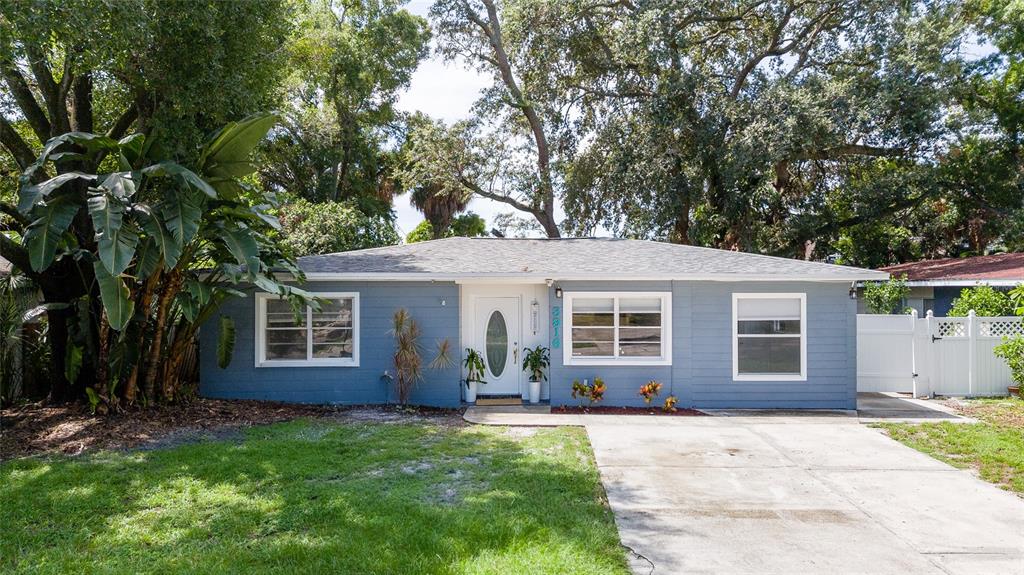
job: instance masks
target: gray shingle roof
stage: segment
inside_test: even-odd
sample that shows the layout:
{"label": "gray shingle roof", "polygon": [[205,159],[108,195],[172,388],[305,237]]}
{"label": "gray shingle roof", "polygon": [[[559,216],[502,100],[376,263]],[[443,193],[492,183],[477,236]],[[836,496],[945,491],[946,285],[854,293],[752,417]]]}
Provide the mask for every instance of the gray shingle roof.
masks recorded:
{"label": "gray shingle roof", "polygon": [[298,258],[300,268],[312,278],[328,276],[348,276],[409,275],[436,278],[513,277],[564,279],[635,279],[639,278],[708,279],[759,279],[776,280],[797,279],[847,281],[884,279],[889,276],[883,272],[843,266],[754,254],[641,240],[600,238],[556,239],[456,238]]}

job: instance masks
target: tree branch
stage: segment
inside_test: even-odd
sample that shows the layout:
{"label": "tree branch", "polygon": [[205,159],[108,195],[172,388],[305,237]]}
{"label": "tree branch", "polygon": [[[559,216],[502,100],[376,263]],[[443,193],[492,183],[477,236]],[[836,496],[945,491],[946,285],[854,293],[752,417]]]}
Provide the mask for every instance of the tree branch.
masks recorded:
{"label": "tree branch", "polygon": [[0,213],[7,215],[14,220],[18,224],[20,229],[15,231],[21,231],[30,224],[30,220],[19,212],[16,206],[5,202],[0,202]]}
{"label": "tree branch", "polygon": [[41,278],[40,274],[32,270],[27,250],[22,246],[4,234],[0,233],[0,256],[7,260],[29,278],[39,283]]}
{"label": "tree branch", "polygon": [[5,60],[0,63],[0,71],[19,108],[41,143],[45,143],[51,136],[51,125],[46,115],[39,105],[25,79],[11,60]]}
{"label": "tree branch", "polygon": [[474,193],[480,196],[509,205],[518,210],[537,216],[541,211],[531,206],[521,202],[511,197],[486,190],[474,182],[462,176],[458,176],[460,183]]}
{"label": "tree branch", "polygon": [[122,113],[108,131],[105,135],[113,139],[121,139],[138,117],[138,106],[133,103]]}
{"label": "tree branch", "polygon": [[[35,78],[49,115],[51,125],[55,128],[56,133],[51,132],[51,136],[70,131],[70,123],[68,119],[67,108],[65,102],[61,97],[61,88],[54,79],[47,61],[41,50],[36,45],[26,44],[26,50],[29,66]],[[65,69],[69,71],[70,62],[66,62]]]}
{"label": "tree branch", "polygon": [[32,150],[28,145],[8,121],[4,117],[0,116],[0,143],[7,149],[14,159],[20,169],[24,170],[36,160],[35,155]]}

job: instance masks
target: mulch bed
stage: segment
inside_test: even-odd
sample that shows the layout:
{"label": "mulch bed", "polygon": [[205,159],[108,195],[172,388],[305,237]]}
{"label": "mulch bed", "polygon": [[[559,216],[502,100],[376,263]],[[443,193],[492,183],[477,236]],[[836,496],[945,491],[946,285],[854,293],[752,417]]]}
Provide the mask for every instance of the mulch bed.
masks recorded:
{"label": "mulch bed", "polygon": [[167,447],[204,439],[226,438],[246,427],[268,424],[305,417],[336,417],[357,422],[375,422],[436,421],[444,424],[461,421],[457,411],[426,408],[406,408],[393,406],[343,407],[294,404],[259,401],[223,400],[198,398],[183,404],[157,406],[104,416],[91,415],[85,404],[53,406],[30,404],[0,410],[0,460],[43,454],[77,455],[89,451],[143,447]]}
{"label": "mulch bed", "polygon": [[667,412],[658,407],[623,407],[601,406],[584,407],[582,406],[563,406],[565,405],[551,408],[551,413],[564,414],[588,414],[611,415],[642,415],[665,416],[706,416],[706,413],[693,409],[678,408],[675,412]]}

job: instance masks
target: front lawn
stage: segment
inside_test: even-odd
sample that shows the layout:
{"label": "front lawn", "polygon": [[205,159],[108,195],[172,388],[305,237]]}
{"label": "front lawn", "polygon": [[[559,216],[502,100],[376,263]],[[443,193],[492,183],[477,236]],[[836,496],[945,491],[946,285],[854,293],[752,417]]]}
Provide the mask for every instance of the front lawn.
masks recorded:
{"label": "front lawn", "polygon": [[962,414],[979,419],[979,424],[970,424],[943,422],[916,424],[880,424],[890,436],[912,447],[957,467],[975,469],[982,479],[996,484],[1003,488],[1024,495],[1024,400],[1013,398],[1000,399],[976,399],[963,402],[960,407]]}
{"label": "front lawn", "polygon": [[158,450],[107,452],[75,458],[21,459],[0,464],[0,572],[7,573],[446,573],[627,573],[625,560],[584,431],[576,428],[540,429],[465,427],[427,423],[348,422],[317,418],[252,428],[231,437]]}

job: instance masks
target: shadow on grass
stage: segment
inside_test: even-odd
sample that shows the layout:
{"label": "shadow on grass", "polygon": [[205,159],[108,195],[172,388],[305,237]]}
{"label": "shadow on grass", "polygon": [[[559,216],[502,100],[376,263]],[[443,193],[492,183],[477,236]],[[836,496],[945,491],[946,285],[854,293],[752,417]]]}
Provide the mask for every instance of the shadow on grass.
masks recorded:
{"label": "shadow on grass", "polygon": [[242,443],[208,442],[164,450],[101,454],[78,459],[20,460],[0,465],[0,571],[17,573],[110,572],[294,573],[625,573],[624,559],[610,512],[602,503],[603,493],[584,432],[577,429],[542,430],[528,437],[514,437],[501,428],[445,428],[431,425],[351,424],[300,421],[249,430]]}

